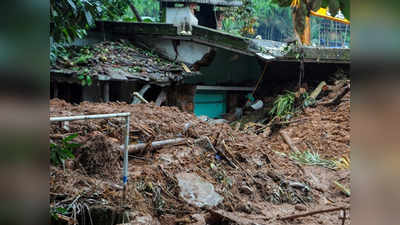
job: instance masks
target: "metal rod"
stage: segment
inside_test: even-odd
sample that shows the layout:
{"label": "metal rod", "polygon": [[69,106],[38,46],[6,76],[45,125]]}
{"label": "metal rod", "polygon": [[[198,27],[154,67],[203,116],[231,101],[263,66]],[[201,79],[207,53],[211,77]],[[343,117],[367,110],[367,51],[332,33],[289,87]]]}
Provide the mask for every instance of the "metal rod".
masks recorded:
{"label": "metal rod", "polygon": [[125,204],[127,190],[128,172],[128,155],[129,141],[130,117],[131,116],[128,116],[124,119],[126,119],[125,139],[124,148],[124,153],[123,172],[123,204]]}
{"label": "metal rod", "polygon": [[[128,146],[128,153],[134,154],[135,153],[148,147],[151,149],[154,149],[159,148],[166,145],[173,144],[180,144],[187,141],[187,139],[185,138],[174,138],[176,139],[171,139],[159,141],[157,141],[150,143],[150,145],[147,143],[133,144],[135,145]],[[123,147],[125,151],[125,146],[123,146]],[[122,149],[122,146],[119,147]]]}
{"label": "metal rod", "polygon": [[81,120],[94,119],[103,119],[117,117],[127,117],[131,115],[130,111],[126,113],[122,113],[106,114],[88,115],[73,116],[67,117],[50,117],[50,122],[65,121]]}

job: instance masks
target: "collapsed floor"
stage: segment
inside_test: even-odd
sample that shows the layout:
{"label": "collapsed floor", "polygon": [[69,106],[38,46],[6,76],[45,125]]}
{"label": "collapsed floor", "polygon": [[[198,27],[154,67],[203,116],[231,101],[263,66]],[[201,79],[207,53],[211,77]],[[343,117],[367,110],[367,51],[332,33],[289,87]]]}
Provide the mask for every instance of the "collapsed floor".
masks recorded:
{"label": "collapsed floor", "polygon": [[[157,107],[153,103],[132,105],[120,102],[100,103],[92,103],[84,102],[79,105],[72,105],[62,100],[56,99],[50,101],[50,116],[64,116],[126,112],[131,112],[130,144],[146,143],[180,137],[186,138],[185,143],[156,149],[147,148],[132,154],[129,163],[129,175],[127,205],[128,215],[118,217],[122,200],[121,180],[122,174],[122,155],[119,148],[125,120],[119,119],[78,121],[66,123],[52,123],[50,131],[50,138],[52,143],[59,143],[71,134],[79,134],[73,141],[82,145],[73,151],[75,159],[66,161],[64,166],[50,166],[50,204],[53,212],[59,219],[53,223],[79,222],[81,224],[106,224],[127,222],[128,218],[132,224],[274,224],[343,224],[351,224],[347,211],[334,211],[291,219],[283,219],[287,216],[316,210],[350,206],[350,199],[335,182],[350,188],[350,168],[341,164],[341,159],[350,157],[350,93],[347,93],[338,104],[330,106],[319,105],[306,108],[288,121],[271,131],[265,124],[250,123],[232,127],[227,123],[207,123],[192,114],[183,112],[174,107]],[[299,150],[317,153],[323,163],[316,165],[309,165],[295,156],[280,134],[282,131],[288,135]],[[189,179],[189,186],[195,183],[203,186],[208,192],[183,193],[184,178]],[[100,217],[95,209],[105,209],[109,214],[102,212]],[[264,132],[256,132],[255,127],[262,128]],[[323,100],[329,100],[329,96],[325,96]],[[209,142],[203,137],[208,137]]]}

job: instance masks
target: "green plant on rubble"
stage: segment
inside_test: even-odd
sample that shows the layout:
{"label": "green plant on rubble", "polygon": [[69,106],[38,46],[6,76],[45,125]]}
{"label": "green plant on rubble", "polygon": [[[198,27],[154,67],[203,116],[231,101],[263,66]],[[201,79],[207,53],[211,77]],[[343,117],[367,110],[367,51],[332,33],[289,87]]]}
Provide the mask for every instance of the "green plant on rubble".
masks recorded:
{"label": "green plant on rubble", "polygon": [[286,94],[282,95],[279,95],[275,101],[274,100],[273,106],[269,113],[272,117],[277,117],[282,118],[293,113],[295,108],[295,99],[296,97],[294,92],[286,91]]}
{"label": "green plant on rubble", "polygon": [[87,64],[90,58],[93,58],[93,55],[88,48],[81,48],[79,52],[77,57],[74,58],[74,63],[78,65],[82,65]]}
{"label": "green plant on rubble", "polygon": [[56,220],[58,220],[57,214],[64,215],[66,215],[68,212],[66,208],[62,207],[50,207],[50,215]]}
{"label": "green plant on rubble", "polygon": [[53,42],[50,46],[50,61],[51,65],[55,65],[56,63],[57,58],[60,58],[64,60],[64,61],[68,61],[69,59],[69,54],[64,45],[58,43]]}
{"label": "green plant on rubble", "polygon": [[54,165],[60,165],[60,164],[64,165],[65,160],[70,159],[74,159],[75,157],[72,152],[77,148],[80,147],[80,144],[72,142],[73,139],[79,135],[75,133],[64,138],[62,140],[60,144],[50,143],[50,162]]}
{"label": "green plant on rubble", "polygon": [[87,73],[89,73],[89,71],[86,67],[82,72],[78,74],[78,78],[81,82],[81,85],[84,86],[90,86],[92,85],[92,81],[91,76]]}
{"label": "green plant on rubble", "polygon": [[307,150],[303,151],[305,152],[298,151],[296,152],[292,152],[289,154],[289,158],[301,164],[308,165],[313,165],[320,166],[331,169],[335,169],[337,168],[337,164],[335,160],[322,159],[318,153],[318,152]]}

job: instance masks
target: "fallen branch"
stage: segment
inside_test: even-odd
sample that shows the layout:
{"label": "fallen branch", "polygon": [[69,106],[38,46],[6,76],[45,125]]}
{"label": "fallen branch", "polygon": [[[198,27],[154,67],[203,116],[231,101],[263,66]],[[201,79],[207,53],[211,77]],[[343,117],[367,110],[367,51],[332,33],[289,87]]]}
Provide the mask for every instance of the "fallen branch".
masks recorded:
{"label": "fallen branch", "polygon": [[281,220],[289,220],[297,218],[309,216],[322,213],[337,211],[341,210],[345,210],[349,209],[349,207],[339,206],[341,207],[337,207],[329,209],[318,210],[304,213],[301,214],[297,214],[283,217],[279,217],[276,219]]}
{"label": "fallen branch", "polygon": [[192,72],[187,66],[186,64],[182,63],[182,66],[185,71],[185,72],[190,73]]}
{"label": "fallen branch", "polygon": [[[340,80],[335,82],[335,85],[325,85],[322,90],[326,92],[330,92],[328,96],[333,97],[334,97],[335,94],[336,96],[337,91],[338,92],[345,86],[349,83],[347,80]],[[333,93],[334,95],[332,95]]]}
{"label": "fallen branch", "polygon": [[205,148],[212,150],[215,154],[219,154],[220,155],[225,159],[226,159],[231,166],[236,169],[238,169],[238,166],[226,155],[224,151],[218,148],[215,148],[213,144],[211,143],[210,139],[206,136],[195,140],[194,143],[197,144],[205,144]]}
{"label": "fallen branch", "polygon": [[[150,84],[145,84],[147,85],[144,85],[138,93],[144,100],[144,98],[142,97],[151,86]],[[132,104],[137,104],[139,103],[141,99],[136,95],[134,94],[138,92],[135,92],[133,93],[134,97],[131,103]]]}
{"label": "fallen branch", "polygon": [[[167,139],[169,140],[156,141],[148,144],[148,143],[135,144],[131,145],[128,146],[128,150],[129,154],[134,154],[139,152],[147,148],[151,150],[160,148],[166,145],[173,145],[182,144],[186,143],[187,139],[183,138],[178,138],[174,139]],[[123,152],[124,147],[123,145],[119,147]]]}
{"label": "fallen branch", "polygon": [[131,1],[130,3],[129,1],[129,6],[134,14],[135,14],[135,18],[136,17],[138,22],[142,22],[142,19],[137,10]]}
{"label": "fallen branch", "polygon": [[157,106],[161,106],[161,104],[167,100],[167,92],[163,89],[158,96],[155,103]]}
{"label": "fallen branch", "polygon": [[134,92],[133,95],[135,96],[141,101],[145,103],[149,103],[144,97],[137,92]]}
{"label": "fallen branch", "polygon": [[226,145],[224,139],[222,142],[222,145],[225,151],[226,152],[230,155],[229,156],[231,159],[228,160],[233,161],[233,163],[239,166],[241,170],[245,172],[252,180],[253,182],[257,183],[257,182],[253,176],[243,167],[241,165],[234,157],[232,153],[230,151],[228,146]]}
{"label": "fallen branch", "polygon": [[285,121],[279,122],[279,118],[278,120],[274,118],[269,123],[264,126],[265,125],[259,124],[257,124],[261,126],[262,125],[262,127],[255,130],[256,135],[262,131],[263,131],[267,128],[271,128],[277,125],[288,125],[294,123],[300,122],[310,119],[308,118],[303,118],[295,120],[289,121]]}
{"label": "fallen branch", "polygon": [[345,87],[338,93],[338,95],[336,97],[328,101],[318,103],[321,105],[327,106],[331,105],[335,105],[339,103],[342,98],[350,91],[350,85],[349,85]]}
{"label": "fallen branch", "polygon": [[55,215],[57,218],[67,222],[69,225],[78,224],[76,220],[70,217],[68,217],[64,215],[57,213]]}
{"label": "fallen branch", "polygon": [[298,148],[294,145],[291,139],[286,132],[282,131],[280,131],[280,134],[283,139],[289,146],[293,152],[299,152]]}
{"label": "fallen branch", "polygon": [[[342,225],[345,225],[346,217],[346,210],[342,210],[343,214],[343,217],[341,218],[342,220]],[[340,220],[340,215],[339,218]]]}
{"label": "fallen branch", "polygon": [[277,124],[281,125],[285,125],[295,123],[304,121],[310,119],[308,118],[303,118],[299,119],[290,121],[285,121],[277,123]]}
{"label": "fallen branch", "polygon": [[351,192],[350,190],[346,188],[341,184],[336,181],[334,183],[341,191],[343,193],[347,196],[349,197],[351,196]]}
{"label": "fallen branch", "polygon": [[309,97],[315,99],[316,99],[322,90],[325,85],[326,87],[326,82],[324,81],[322,81],[314,90],[310,95]]}

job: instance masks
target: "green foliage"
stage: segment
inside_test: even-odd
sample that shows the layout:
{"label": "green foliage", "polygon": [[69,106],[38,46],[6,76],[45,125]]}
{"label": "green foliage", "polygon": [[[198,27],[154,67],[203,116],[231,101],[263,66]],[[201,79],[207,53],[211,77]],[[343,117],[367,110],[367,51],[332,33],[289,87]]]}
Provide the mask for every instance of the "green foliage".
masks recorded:
{"label": "green foliage", "polygon": [[85,69],[81,72],[78,74],[78,78],[81,82],[81,85],[84,86],[90,86],[92,85],[92,81],[91,76],[87,73],[89,73],[89,71],[87,68]]}
{"label": "green foliage", "polygon": [[316,101],[314,98],[310,98],[308,93],[306,91],[304,94],[303,92],[302,99],[304,100],[303,102],[303,106],[304,108],[312,106],[315,106],[317,102]]}
{"label": "green foliage", "polygon": [[257,20],[256,13],[254,9],[252,0],[242,0],[243,5],[239,7],[231,7],[225,10],[225,18],[223,22],[223,26],[225,31],[235,34],[245,36],[253,36],[255,33],[254,29],[254,25],[256,25]]}
{"label": "green foliage", "polygon": [[50,143],[50,161],[53,165],[57,165],[64,164],[65,159],[72,159],[75,157],[74,156],[72,152],[81,145],[73,142],[72,141],[73,139],[79,135],[77,134],[72,134],[63,139],[62,140],[60,144],[58,144]]}
{"label": "green foliage", "polygon": [[67,215],[68,212],[66,208],[62,207],[50,207],[50,215],[56,220],[60,219],[56,216],[56,214]]}
{"label": "green foliage", "polygon": [[[142,18],[143,22],[156,22],[160,21],[159,16],[159,12],[160,10],[159,5],[159,1],[157,0],[135,0],[133,1],[132,1],[139,14]],[[137,21],[136,18],[130,8],[128,6],[128,9],[126,9],[125,13],[121,19],[121,20],[126,21],[130,21],[132,22]]]}
{"label": "green foliage", "polygon": [[61,58],[65,60],[68,60],[69,54],[65,47],[61,44],[57,43],[52,43],[50,46],[50,61],[51,65],[54,65],[56,62],[57,58]]}
{"label": "green foliage", "polygon": [[275,101],[274,100],[273,106],[269,113],[271,116],[276,117],[282,118],[288,115],[293,113],[295,108],[295,94],[294,92],[286,91],[286,94],[282,95],[279,95]]}
{"label": "green foliage", "polygon": [[93,58],[93,55],[88,48],[84,48],[80,49],[79,53],[73,60],[74,64],[81,65],[85,65],[87,64],[89,59]]}
{"label": "green foliage", "polygon": [[326,168],[332,169],[336,169],[337,165],[336,161],[332,160],[322,159],[318,153],[319,152],[309,151],[311,150],[306,150],[303,152],[298,151],[296,152],[292,152],[289,154],[289,158],[301,164],[308,165],[325,167]]}
{"label": "green foliage", "polygon": [[50,30],[50,35],[54,40],[56,42],[71,42],[77,38],[82,38],[86,36],[88,28],[95,26],[95,19],[101,18],[104,19],[112,19],[120,17],[123,15],[128,5],[128,1],[112,0],[50,0],[50,20],[53,24]]}
{"label": "green foliage", "polygon": [[[301,34],[303,33],[305,25],[305,16],[309,16],[310,10],[317,10],[322,7],[324,8],[329,7],[329,11],[332,16],[336,16],[340,9],[345,17],[345,18],[350,19],[350,0],[299,0],[299,5],[296,7],[292,7],[292,11],[296,14],[295,23],[295,28],[298,33]],[[292,5],[293,0],[272,0],[273,2],[281,7],[288,7]]]}
{"label": "green foliage", "polygon": [[274,4],[272,0],[252,0],[255,11],[258,19],[256,25],[258,28],[258,34],[263,35],[267,39],[281,41],[288,38],[292,36],[293,30],[291,15],[291,11],[287,8],[283,8],[278,6],[279,5]]}

